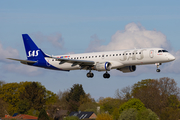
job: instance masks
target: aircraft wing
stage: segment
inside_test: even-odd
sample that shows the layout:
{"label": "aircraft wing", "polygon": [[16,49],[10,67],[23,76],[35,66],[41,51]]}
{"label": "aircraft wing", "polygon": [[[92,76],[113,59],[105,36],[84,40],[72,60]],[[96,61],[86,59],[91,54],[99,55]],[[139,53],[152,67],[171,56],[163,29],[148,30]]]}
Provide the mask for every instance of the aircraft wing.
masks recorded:
{"label": "aircraft wing", "polygon": [[88,65],[86,66],[90,65],[94,65],[96,63],[94,61],[84,60],[73,59],[69,59],[65,58],[67,59],[63,58],[49,57],[52,58],[53,58],[59,61],[62,61],[58,64],[62,64],[66,62],[69,63],[73,63],[75,65],[79,65],[77,64],[82,65]]}
{"label": "aircraft wing", "polygon": [[8,59],[17,61],[21,61],[20,62],[25,64],[30,63],[32,64],[38,62],[36,61],[24,60],[11,58],[6,58]]}

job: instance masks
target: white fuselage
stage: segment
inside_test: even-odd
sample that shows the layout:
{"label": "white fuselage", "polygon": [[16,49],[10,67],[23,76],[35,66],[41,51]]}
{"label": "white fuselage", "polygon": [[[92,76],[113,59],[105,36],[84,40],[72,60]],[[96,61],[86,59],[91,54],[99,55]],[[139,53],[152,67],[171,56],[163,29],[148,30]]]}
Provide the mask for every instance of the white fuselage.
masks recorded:
{"label": "white fuselage", "polygon": [[53,58],[45,58],[46,61],[50,64],[60,69],[67,70],[78,70],[82,68],[79,64],[75,65],[72,65],[72,63],[65,62],[61,64],[59,63],[61,62],[55,59],[56,58],[62,58],[75,60],[94,61],[94,65],[101,62],[110,62],[112,66],[111,65],[111,69],[115,69],[122,68],[126,66],[139,65],[152,64],[159,63],[163,63],[172,61],[176,58],[175,57],[166,51],[161,48],[143,48],[145,49],[140,49],[122,50],[118,51],[100,52],[87,53],[77,54],[65,55],[53,56]]}

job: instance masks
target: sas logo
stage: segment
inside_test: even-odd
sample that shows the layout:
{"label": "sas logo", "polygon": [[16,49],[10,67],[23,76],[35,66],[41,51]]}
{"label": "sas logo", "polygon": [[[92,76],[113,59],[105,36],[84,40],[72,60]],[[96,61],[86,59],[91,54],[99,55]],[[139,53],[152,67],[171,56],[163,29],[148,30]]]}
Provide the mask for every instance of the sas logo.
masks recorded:
{"label": "sas logo", "polygon": [[37,57],[38,56],[38,52],[41,50],[37,50],[35,51],[34,49],[33,51],[29,51],[28,54],[27,58],[28,57]]}

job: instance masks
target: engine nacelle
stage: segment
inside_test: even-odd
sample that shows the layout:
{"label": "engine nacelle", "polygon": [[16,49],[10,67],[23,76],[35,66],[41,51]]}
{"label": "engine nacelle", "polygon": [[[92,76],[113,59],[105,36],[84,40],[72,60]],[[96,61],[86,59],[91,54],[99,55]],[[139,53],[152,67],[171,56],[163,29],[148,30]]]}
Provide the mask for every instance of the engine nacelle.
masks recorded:
{"label": "engine nacelle", "polygon": [[128,66],[121,68],[117,69],[119,70],[123,72],[123,73],[134,72],[136,70],[136,66],[134,65],[132,66]]}
{"label": "engine nacelle", "polygon": [[110,71],[111,70],[111,66],[112,66],[110,62],[99,62],[101,63],[97,63],[94,67],[95,70],[100,71]]}

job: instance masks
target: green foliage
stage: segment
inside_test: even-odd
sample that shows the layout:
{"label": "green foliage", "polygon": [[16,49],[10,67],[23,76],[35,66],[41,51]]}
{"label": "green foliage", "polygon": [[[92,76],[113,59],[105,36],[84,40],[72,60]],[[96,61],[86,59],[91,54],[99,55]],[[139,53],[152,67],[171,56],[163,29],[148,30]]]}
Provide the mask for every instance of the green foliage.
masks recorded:
{"label": "green foliage", "polygon": [[136,120],[159,120],[158,116],[153,112],[149,109],[144,109],[140,111],[139,110]]}
{"label": "green foliage", "polygon": [[41,109],[40,114],[39,112],[38,120],[50,120],[50,119],[45,110],[46,109]]}
{"label": "green foliage", "polygon": [[22,113],[28,113],[26,112],[30,109],[34,109],[39,110],[41,109],[43,105],[48,105],[46,104],[54,103],[57,99],[56,95],[50,91],[46,90],[44,86],[37,82],[28,82],[12,83],[8,83],[0,82],[0,98],[2,98],[2,100],[8,104],[8,108],[6,109],[9,114],[12,115],[16,112]]}
{"label": "green foliage", "polygon": [[18,113],[21,114],[27,113],[27,112],[30,108],[30,104],[28,100],[26,98],[25,100],[21,100],[19,101],[17,106],[18,108]]}
{"label": "green foliage", "polygon": [[40,112],[39,111],[32,108],[31,109],[27,111],[28,116],[29,115],[38,117]]}
{"label": "green foliage", "polygon": [[23,100],[28,100],[29,103],[31,107],[35,109],[36,110],[41,110],[43,106],[44,104],[45,106],[46,99],[43,99],[46,97],[45,94],[46,91],[44,87],[40,86],[38,83],[34,82],[32,82],[32,83],[26,86],[25,85],[25,89],[23,93],[21,93],[20,98]]}
{"label": "green foliage", "polygon": [[138,111],[134,108],[131,108],[124,110],[121,114],[119,118],[119,120],[136,120],[136,115],[137,117]]}
{"label": "green foliage", "polygon": [[134,108],[139,111],[145,108],[143,103],[138,99],[134,98],[131,99],[127,101],[127,102],[120,106],[119,111],[120,114],[125,110],[127,109]]}
{"label": "green foliage", "polygon": [[62,120],[78,120],[80,119],[76,116],[69,116],[67,117],[66,117]]}
{"label": "green foliage", "polygon": [[120,104],[122,103],[121,100],[108,97],[109,98],[105,98],[99,101],[99,103],[101,106],[100,105],[101,109],[102,110],[106,112],[107,110],[109,114],[112,114],[115,108],[119,108]]}
{"label": "green foliage", "polygon": [[[180,89],[177,87],[177,83],[173,79],[166,77],[158,79],[149,79],[143,80],[133,85],[131,94],[134,98],[138,98],[139,99],[144,103],[145,107],[150,109],[155,112],[159,117],[160,115],[160,119],[168,119],[170,115],[171,116],[173,117],[177,116],[179,106],[180,106],[178,99],[180,93]],[[171,115],[168,114],[171,113]],[[172,112],[173,111],[175,112]]]}
{"label": "green foliage", "polygon": [[72,111],[78,111],[78,107],[80,106],[80,98],[81,98],[85,97],[85,93],[83,89],[82,85],[76,84],[74,84],[67,96],[66,99],[69,105],[69,109],[70,113]]}
{"label": "green foliage", "polygon": [[0,96],[5,102],[9,104],[9,105],[7,110],[10,115],[14,115],[12,114],[18,111],[18,103],[20,99],[19,97],[22,92],[24,91],[25,85],[30,84],[30,82],[24,82],[19,83],[11,83],[3,84],[1,88]]}
{"label": "green foliage", "polygon": [[176,109],[171,107],[167,107],[162,110],[160,115],[160,119],[165,120],[178,120],[180,116],[180,110],[176,108]]}
{"label": "green foliage", "polygon": [[5,110],[7,110],[8,106],[8,105],[4,100],[3,102],[2,98],[0,98],[0,119],[2,116],[3,118],[5,114],[7,114]]}
{"label": "green foliage", "polygon": [[110,114],[106,113],[100,113],[102,114],[98,114],[96,120],[113,120],[113,118]]}
{"label": "green foliage", "polygon": [[113,118],[113,120],[118,120],[119,116],[119,109],[117,108],[115,108],[112,114]]}
{"label": "green foliage", "polygon": [[56,102],[58,98],[57,95],[52,92],[48,90],[46,90],[46,95],[45,93],[46,99],[46,105],[51,104]]}
{"label": "green foliage", "polygon": [[97,114],[97,107],[98,107],[97,103],[93,102],[86,102],[88,103],[81,104],[79,107],[78,111],[82,111],[93,112],[96,114]]}

